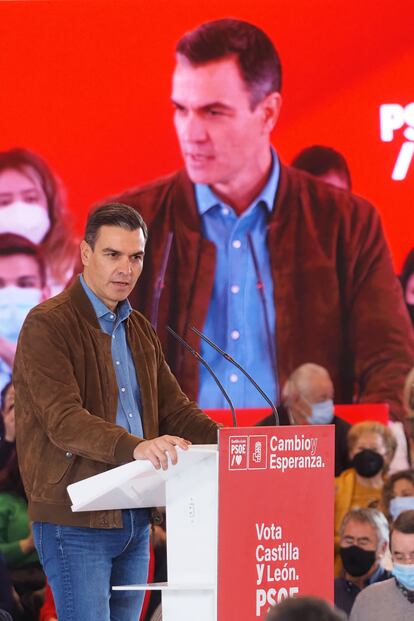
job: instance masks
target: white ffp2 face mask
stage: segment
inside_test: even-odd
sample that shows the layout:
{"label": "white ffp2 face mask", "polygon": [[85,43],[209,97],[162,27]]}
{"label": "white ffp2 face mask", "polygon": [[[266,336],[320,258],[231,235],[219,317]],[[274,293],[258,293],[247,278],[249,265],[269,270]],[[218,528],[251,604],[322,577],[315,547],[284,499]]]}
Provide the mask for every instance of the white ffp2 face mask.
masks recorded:
{"label": "white ffp2 face mask", "polygon": [[25,288],[13,286],[0,288],[0,335],[12,342],[17,342],[18,336],[26,316],[33,307],[40,303],[42,296],[42,290],[35,288]]}
{"label": "white ffp2 face mask", "polygon": [[38,244],[43,240],[50,228],[50,221],[48,213],[44,206],[36,203],[27,203],[23,201],[16,201],[8,205],[0,208],[0,233],[12,233],[26,238],[34,244]]}

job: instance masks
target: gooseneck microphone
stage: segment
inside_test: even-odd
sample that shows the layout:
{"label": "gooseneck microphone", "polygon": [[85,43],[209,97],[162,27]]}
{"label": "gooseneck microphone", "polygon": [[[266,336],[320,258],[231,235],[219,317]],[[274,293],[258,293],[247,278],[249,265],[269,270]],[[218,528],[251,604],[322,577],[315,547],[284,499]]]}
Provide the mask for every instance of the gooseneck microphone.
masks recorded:
{"label": "gooseneck microphone", "polygon": [[180,336],[169,326],[167,326],[167,330],[173,335],[176,340],[192,354],[208,371],[211,375],[219,388],[224,397],[228,403],[231,411],[233,424],[234,427],[237,427],[237,419],[235,409],[231,400],[229,396],[224,387],[212,369],[205,359]]}
{"label": "gooseneck microphone", "polygon": [[155,283],[155,291],[151,311],[151,323],[155,331],[157,327],[158,318],[159,306],[161,296],[165,283],[165,276],[168,264],[173,238],[173,233],[169,231],[163,254],[159,273]]}
{"label": "gooseneck microphone", "polygon": [[276,426],[279,426],[280,422],[279,419],[279,415],[276,407],[272,401],[257,383],[245,369],[235,360],[227,353],[201,332],[193,326],[191,330],[207,343],[228,361],[241,371],[247,378],[252,384],[263,398],[269,405],[272,409],[274,415],[275,421]]}

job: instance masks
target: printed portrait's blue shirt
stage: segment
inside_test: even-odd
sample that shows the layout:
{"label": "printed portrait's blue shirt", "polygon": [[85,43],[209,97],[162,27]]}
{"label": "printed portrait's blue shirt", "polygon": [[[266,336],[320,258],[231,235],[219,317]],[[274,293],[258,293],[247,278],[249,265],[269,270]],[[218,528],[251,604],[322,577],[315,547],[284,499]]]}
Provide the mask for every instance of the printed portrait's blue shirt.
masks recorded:
{"label": "printed portrait's blue shirt", "polygon": [[116,423],[124,428],[130,433],[139,437],[143,438],[143,430],[141,416],[141,403],[140,390],[133,360],[126,336],[126,321],[133,309],[127,299],[117,304],[116,313],[110,310],[96,295],[86,283],[82,275],[80,281],[95,311],[101,330],[112,337],[112,359],[118,386],[118,402]]}
{"label": "printed portrait's blue shirt", "polygon": [[[203,236],[216,245],[216,271],[213,291],[204,328],[204,333],[239,362],[273,400],[277,401],[279,389],[276,368],[275,334],[276,316],[273,298],[274,287],[278,284],[273,282],[267,243],[267,224],[269,215],[273,209],[279,179],[280,167],[276,154],[272,150],[272,169],[265,187],[244,213],[238,217],[232,208],[219,199],[208,185],[195,184],[196,201],[202,224]],[[228,392],[236,407],[261,407],[266,405],[252,385],[241,373],[206,344],[202,341],[201,354],[211,366]],[[227,408],[227,403],[206,369],[200,364],[200,386],[198,401],[202,408]],[[266,326],[263,304],[257,285],[257,278],[252,254],[248,242],[248,232],[251,236],[262,280],[269,325],[269,331]],[[273,347],[273,361],[269,346],[269,337]]]}

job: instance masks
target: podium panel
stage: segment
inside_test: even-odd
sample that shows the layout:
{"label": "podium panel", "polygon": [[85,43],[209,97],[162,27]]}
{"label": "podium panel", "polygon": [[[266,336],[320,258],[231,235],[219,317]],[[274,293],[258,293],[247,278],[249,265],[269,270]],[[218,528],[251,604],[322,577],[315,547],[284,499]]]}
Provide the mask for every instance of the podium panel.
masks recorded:
{"label": "podium panel", "polygon": [[159,589],[162,593],[163,621],[242,621],[263,620],[270,606],[290,595],[316,595],[332,601],[333,582],[334,439],[334,426],[277,427],[225,428],[219,431],[219,446],[192,446],[186,451],[178,450],[178,464],[157,472],[149,461],[132,462],[67,487],[74,511],[107,509],[119,509],[166,504],[168,584],[113,586],[115,590],[134,590]]}
{"label": "podium panel", "polygon": [[334,459],[334,426],[307,426],[234,428],[221,430],[219,437],[219,488],[218,621],[264,619],[270,606],[289,596],[312,595],[333,601],[333,565]]}

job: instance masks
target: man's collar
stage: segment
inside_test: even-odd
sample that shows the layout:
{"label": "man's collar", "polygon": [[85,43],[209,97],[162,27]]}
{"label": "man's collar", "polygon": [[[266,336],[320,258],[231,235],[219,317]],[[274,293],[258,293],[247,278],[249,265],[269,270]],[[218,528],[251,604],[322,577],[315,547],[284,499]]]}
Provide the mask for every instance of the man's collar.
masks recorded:
{"label": "man's collar", "polygon": [[[272,159],[272,166],[270,175],[264,187],[257,197],[252,202],[249,208],[254,205],[260,202],[264,203],[269,214],[272,212],[274,206],[276,191],[277,191],[280,172],[280,164],[276,153],[272,147],[271,151]],[[199,215],[202,216],[209,210],[218,205],[224,205],[223,201],[216,195],[209,185],[205,184],[195,184],[196,203]]]}
{"label": "man's collar", "polygon": [[132,311],[132,308],[127,298],[126,299],[118,303],[116,311],[113,311],[107,307],[104,303],[92,290],[85,281],[83,274],[79,278],[81,284],[93,307],[98,319],[108,316],[112,319],[115,314],[121,321],[127,318]]}

